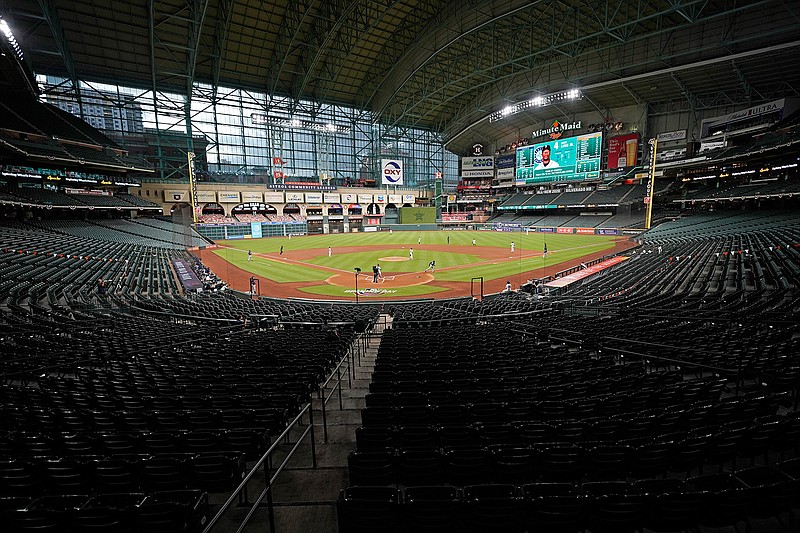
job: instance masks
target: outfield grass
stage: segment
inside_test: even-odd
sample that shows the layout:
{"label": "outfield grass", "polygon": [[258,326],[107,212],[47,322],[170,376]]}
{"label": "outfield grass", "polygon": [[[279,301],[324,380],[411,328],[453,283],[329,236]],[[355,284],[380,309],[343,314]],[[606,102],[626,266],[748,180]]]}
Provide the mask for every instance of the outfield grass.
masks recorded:
{"label": "outfield grass", "polygon": [[[423,271],[431,260],[436,260],[436,279],[448,281],[468,281],[473,277],[481,276],[488,280],[506,277],[579,258],[585,255],[613,248],[615,237],[594,235],[515,233],[480,231],[393,231],[370,233],[319,235],[287,238],[283,237],[221,241],[220,245],[231,248],[215,250],[217,254],[238,267],[277,282],[299,282],[322,281],[331,275],[334,271],[351,272],[356,266],[369,273],[373,264],[380,262],[384,274]],[[322,270],[292,262],[257,257],[251,262],[247,261],[247,249],[256,253],[278,253],[282,245],[285,253],[296,250],[317,249],[320,254],[301,262],[328,268]],[[485,260],[471,253],[473,237],[476,241],[475,252],[481,247],[491,247],[507,251],[507,255],[497,259]],[[415,247],[413,261],[381,261],[382,257],[394,256],[408,258],[410,247]],[[338,250],[346,247],[380,247],[344,253]],[[448,236],[452,247],[470,247],[457,252],[447,252]],[[540,256],[546,242],[549,253],[547,259]],[[420,240],[422,245],[437,246],[437,251],[419,247]],[[510,252],[510,243],[515,242],[515,253]],[[326,256],[329,245],[332,249],[332,257]],[[534,253],[536,257],[523,257]]]}

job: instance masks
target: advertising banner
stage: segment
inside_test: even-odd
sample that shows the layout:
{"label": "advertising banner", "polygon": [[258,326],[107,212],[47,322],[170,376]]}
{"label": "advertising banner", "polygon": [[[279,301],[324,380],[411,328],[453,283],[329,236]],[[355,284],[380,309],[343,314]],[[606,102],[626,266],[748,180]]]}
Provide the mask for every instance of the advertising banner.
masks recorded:
{"label": "advertising banner", "polygon": [[323,203],[323,193],[319,192],[306,192],[305,195],[305,201],[308,203]]}
{"label": "advertising banner", "polygon": [[341,201],[339,193],[329,193],[325,192],[323,196],[324,200],[322,200],[326,203],[338,203]]}
{"label": "advertising banner", "polygon": [[300,192],[285,192],[286,202],[299,203],[303,203],[304,199],[304,193]]}
{"label": "advertising banner", "polygon": [[513,179],[514,175],[514,168],[512,167],[510,168],[506,168],[498,169],[497,172],[497,178],[500,179]]}
{"label": "advertising banner", "polygon": [[352,193],[345,193],[341,195],[341,202],[346,204],[350,204],[358,202],[357,201],[357,195]]}
{"label": "advertising banner", "polygon": [[242,202],[252,202],[259,203],[263,202],[263,192],[258,192],[246,191],[241,193],[242,198]]}
{"label": "advertising banner", "polygon": [[608,169],[621,168],[637,165],[638,143],[638,134],[634,133],[633,134],[623,135],[609,138],[608,143]]}
{"label": "advertising banner", "polygon": [[556,233],[563,234],[570,234],[574,233],[573,228],[562,227],[558,227],[557,229],[556,227]]}
{"label": "advertising banner", "polygon": [[388,203],[397,205],[402,203],[402,195],[396,194],[389,194],[388,197]]}
{"label": "advertising banner", "polygon": [[485,169],[483,170],[462,170],[461,175],[464,178],[489,177],[491,177],[494,175],[494,171],[491,169]]}
{"label": "advertising banner", "polygon": [[494,158],[490,156],[485,156],[483,157],[463,157],[461,160],[461,168],[462,172],[465,170],[471,170],[494,169]]}
{"label": "advertising banner", "polygon": [[284,203],[284,193],[277,191],[269,191],[264,193],[264,203]]}
{"label": "advertising banner", "polygon": [[375,203],[381,204],[385,204],[387,196],[384,194],[376,194],[375,197]]}
{"label": "advertising banner", "polygon": [[659,143],[664,142],[668,142],[677,141],[681,140],[686,139],[687,134],[687,130],[683,129],[685,130],[680,130],[668,132],[660,133],[657,136]]}
{"label": "advertising banner", "polygon": [[236,203],[240,202],[240,195],[239,191],[219,191],[218,196],[219,202],[230,203]]}
{"label": "advertising banner", "polygon": [[617,232],[618,233],[616,229],[611,229],[601,228],[596,231],[600,235],[617,235]]}
{"label": "advertising banner", "polygon": [[373,196],[370,194],[358,194],[358,203],[364,205],[368,205],[372,203],[373,201]]}
{"label": "advertising banner", "polygon": [[577,234],[595,234],[595,232],[594,228],[577,228],[576,231]]}
{"label": "advertising banner", "polygon": [[538,228],[538,232],[543,233],[553,233],[555,232],[555,228],[549,227],[540,227],[542,228]]}
{"label": "advertising banner", "polygon": [[189,202],[189,195],[188,190],[164,190],[164,200],[167,202]]}
{"label": "advertising banner", "polygon": [[214,191],[197,191],[197,202],[208,203],[216,203],[217,199],[216,192]]}
{"label": "advertising banner", "polygon": [[402,203],[404,204],[408,203],[409,204],[414,204],[415,202],[415,196],[412,194],[403,194],[402,197]]}
{"label": "advertising banner", "polygon": [[401,160],[385,159],[381,160],[382,174],[381,185],[403,185],[403,163]]}
{"label": "advertising banner", "polygon": [[515,154],[508,154],[506,155],[498,156],[496,160],[496,168],[500,169],[513,168],[515,165]]}
{"label": "advertising banner", "polygon": [[251,222],[251,232],[252,238],[262,238],[263,234],[262,233],[262,227],[260,222]]}
{"label": "advertising banner", "polygon": [[173,265],[183,287],[187,290],[195,290],[203,288],[203,284],[199,279],[192,269],[190,265],[187,261],[179,259],[173,260]]}

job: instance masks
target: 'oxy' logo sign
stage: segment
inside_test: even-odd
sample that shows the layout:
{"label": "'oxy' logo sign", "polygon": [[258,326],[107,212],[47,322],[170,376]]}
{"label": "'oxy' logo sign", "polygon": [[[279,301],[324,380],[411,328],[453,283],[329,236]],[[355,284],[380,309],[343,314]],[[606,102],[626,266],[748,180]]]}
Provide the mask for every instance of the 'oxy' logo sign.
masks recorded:
{"label": "'oxy' logo sign", "polygon": [[402,168],[400,162],[390,160],[385,162],[383,168],[383,182],[393,184],[402,184]]}

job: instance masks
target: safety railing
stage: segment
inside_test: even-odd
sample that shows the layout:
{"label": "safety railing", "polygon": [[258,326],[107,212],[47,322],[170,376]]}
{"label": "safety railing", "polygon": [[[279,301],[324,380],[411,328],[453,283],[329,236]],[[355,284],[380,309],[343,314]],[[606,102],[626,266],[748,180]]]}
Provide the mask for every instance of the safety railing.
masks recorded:
{"label": "safety railing", "polygon": [[[304,441],[309,437],[311,450],[312,468],[317,468],[313,402],[309,402],[300,411],[257,461],[242,480],[238,487],[234,489],[215,515],[210,519],[202,533],[211,533],[218,526],[223,527],[220,522],[236,501],[239,507],[249,506],[246,514],[235,531],[239,533],[243,532],[264,502],[266,502],[270,532],[275,532],[275,517],[272,490],[280,475],[291,461]],[[327,417],[326,404],[338,390],[339,396],[339,408],[343,408],[343,401],[341,392],[344,379],[343,375],[346,369],[348,385],[352,387],[351,369],[357,352],[352,346],[359,343],[356,339],[319,389],[318,397],[322,400],[323,426],[324,439],[327,443]],[[259,478],[255,477],[263,470],[264,487],[252,502],[248,501],[248,486]],[[292,445],[278,466],[273,466],[273,457],[278,450],[283,451],[287,443]],[[300,431],[295,441],[291,444],[289,438]],[[304,424],[304,417],[308,413],[307,426],[301,430]],[[231,526],[225,525],[225,530],[229,531]]]}

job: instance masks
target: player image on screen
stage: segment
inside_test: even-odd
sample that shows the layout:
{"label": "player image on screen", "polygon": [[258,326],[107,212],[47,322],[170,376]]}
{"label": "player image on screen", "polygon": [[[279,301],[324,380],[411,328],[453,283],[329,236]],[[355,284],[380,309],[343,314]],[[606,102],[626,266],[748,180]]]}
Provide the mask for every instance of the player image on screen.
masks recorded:
{"label": "player image on screen", "polygon": [[541,170],[549,168],[560,168],[558,162],[551,159],[551,148],[549,145],[545,145],[541,151],[541,162],[535,166],[534,170]]}

